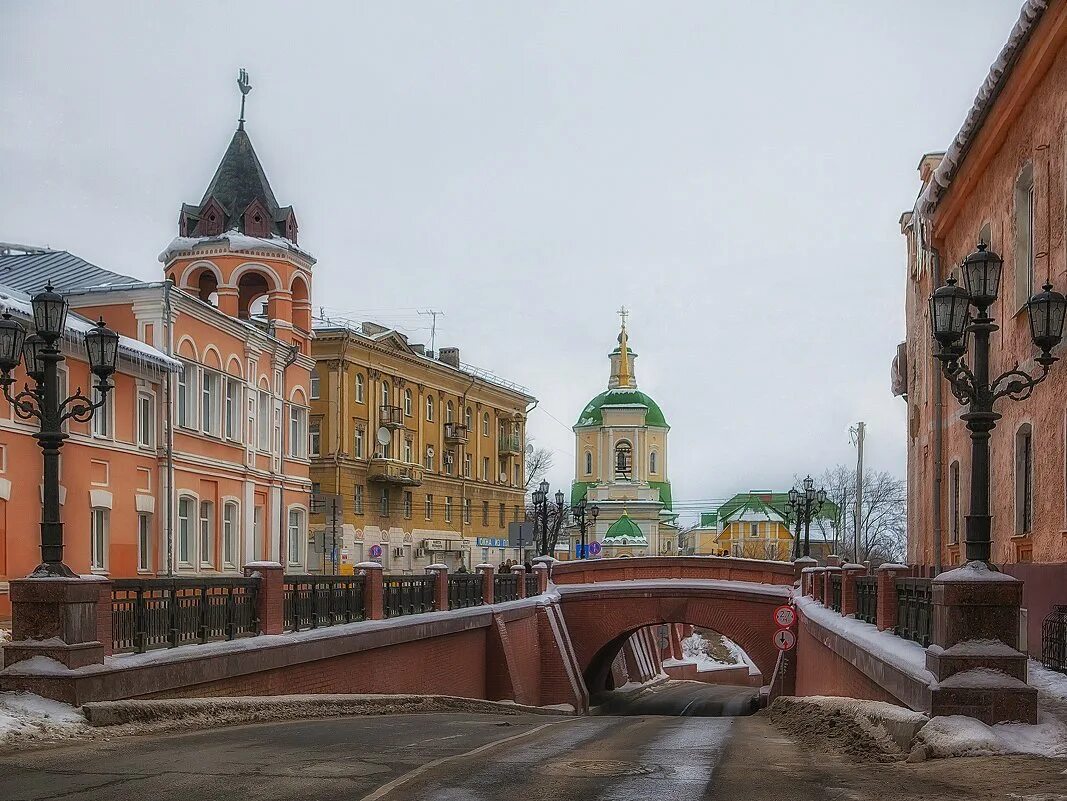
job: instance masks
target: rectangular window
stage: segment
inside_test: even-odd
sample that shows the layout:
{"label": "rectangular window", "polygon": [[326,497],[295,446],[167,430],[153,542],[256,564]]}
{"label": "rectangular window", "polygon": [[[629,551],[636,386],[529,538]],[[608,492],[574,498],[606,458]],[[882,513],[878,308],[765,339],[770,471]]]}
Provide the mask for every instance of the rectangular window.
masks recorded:
{"label": "rectangular window", "polygon": [[313,370],[310,374],[309,392],[311,399],[319,399],[320,395],[320,380],[317,371]]}
{"label": "rectangular window", "polygon": [[302,510],[296,509],[290,509],[288,516],[288,557],[290,565],[295,565],[300,563],[301,547],[303,536],[303,517]]}
{"label": "rectangular window", "polygon": [[189,498],[180,498],[178,505],[178,559],[181,564],[187,565],[191,564],[191,555],[192,533],[191,529],[193,512],[193,501]]}
{"label": "rectangular window", "polygon": [[499,506],[499,528],[504,529],[506,522],[506,506],[503,502]]}
{"label": "rectangular window", "polygon": [[1035,197],[1034,186],[1032,181],[1027,191],[1026,200],[1027,228],[1026,233],[1027,240],[1026,245],[1026,296],[1028,300],[1034,294],[1034,276],[1036,244],[1035,239]]}
{"label": "rectangular window", "polygon": [[452,522],[452,496],[446,496],[445,501],[445,506],[444,510],[445,514],[445,520],[448,524]]}
{"label": "rectangular window", "polygon": [[[111,425],[111,419],[112,415],[114,390],[106,394],[103,405],[94,411],[91,421],[91,429],[93,437],[106,438],[112,438]],[[94,402],[99,402],[101,397],[100,391],[94,387],[92,391],[92,398]]]}
{"label": "rectangular window", "polygon": [[213,563],[213,530],[214,526],[213,513],[213,504],[207,500],[200,503],[199,530],[199,543],[200,564],[204,567],[211,567]]}
{"label": "rectangular window", "polygon": [[404,444],[404,462],[408,464],[412,463],[413,455],[413,451],[412,440],[408,439],[405,439]]}
{"label": "rectangular window", "polygon": [[177,404],[177,417],[178,425],[188,428],[194,428],[196,424],[195,413],[196,384],[197,368],[193,363],[182,361],[182,370],[178,378]]}
{"label": "rectangular window", "polygon": [[383,486],[381,491],[380,504],[380,514],[383,518],[389,516],[390,511],[389,506],[389,501],[388,488]]}
{"label": "rectangular window", "polygon": [[258,442],[257,446],[260,451],[265,451],[269,452],[271,448],[270,437],[270,393],[261,390],[258,394],[258,407],[257,411],[258,421]]}
{"label": "rectangular window", "polygon": [[1033,523],[1033,469],[1032,430],[1028,424],[1021,427],[1016,436],[1016,534],[1023,535],[1031,532]]}
{"label": "rectangular window", "polygon": [[354,513],[360,515],[364,514],[364,486],[357,484],[354,488]]}
{"label": "rectangular window", "polygon": [[463,498],[463,519],[464,523],[469,524],[471,521],[471,499],[467,498]]}
{"label": "rectangular window", "polygon": [[139,392],[137,402],[137,434],[139,446],[150,448],[154,446],[155,423],[154,406],[154,398],[150,395]]}
{"label": "rectangular window", "polygon": [[316,421],[310,424],[309,431],[309,454],[314,457],[320,455],[320,423]]}
{"label": "rectangular window", "polygon": [[517,463],[513,467],[513,486],[519,487],[521,483],[520,480],[520,467]]}
{"label": "rectangular window", "polygon": [[950,544],[958,544],[960,540],[960,467],[959,462],[953,462],[950,466]]}
{"label": "rectangular window", "polygon": [[489,524],[489,501],[482,501],[482,523],[483,527],[487,527]]}
{"label": "rectangular window", "polygon": [[201,424],[203,433],[214,434],[219,433],[219,412],[220,384],[221,378],[219,374],[204,369],[203,374],[201,394]]}
{"label": "rectangular window", "polygon": [[433,514],[433,494],[427,494],[425,498],[425,520],[432,520]]}
{"label": "rectangular window", "polygon": [[355,432],[354,449],[354,457],[358,459],[362,459],[364,455],[364,430],[358,427]]}
{"label": "rectangular window", "polygon": [[237,563],[237,554],[238,508],[237,503],[229,502],[224,505],[223,528],[223,560],[226,567],[235,567]]}
{"label": "rectangular window", "polygon": [[138,571],[151,571],[151,516],[147,514],[138,514]]}
{"label": "rectangular window", "polygon": [[413,497],[411,491],[405,491],[403,500],[404,506],[404,517],[410,519],[412,515]]}
{"label": "rectangular window", "polygon": [[228,439],[235,440],[239,438],[239,426],[238,422],[240,409],[240,397],[241,383],[232,379],[227,379],[225,392],[224,425],[223,435]]}
{"label": "rectangular window", "polygon": [[108,543],[109,510],[102,508],[93,508],[91,514],[91,569],[102,571],[107,569]]}
{"label": "rectangular window", "polygon": [[424,463],[426,471],[433,471],[434,461],[433,453],[428,450],[425,456]]}
{"label": "rectangular window", "polygon": [[307,409],[290,405],[290,432],[289,439],[290,455],[295,458],[305,458],[307,454],[308,438],[306,426],[307,422]]}
{"label": "rectangular window", "polygon": [[463,473],[464,477],[469,478],[471,477],[471,457],[469,453],[464,453]]}
{"label": "rectangular window", "polygon": [[482,464],[482,480],[487,480],[491,479],[490,472],[489,462],[490,463],[489,457],[483,457]]}

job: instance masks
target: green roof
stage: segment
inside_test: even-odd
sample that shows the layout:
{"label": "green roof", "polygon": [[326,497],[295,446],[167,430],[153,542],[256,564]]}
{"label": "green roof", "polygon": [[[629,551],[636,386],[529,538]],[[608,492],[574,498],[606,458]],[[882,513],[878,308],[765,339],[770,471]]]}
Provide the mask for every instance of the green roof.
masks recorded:
{"label": "green roof", "polygon": [[705,512],[700,514],[700,528],[711,528],[717,526],[718,513],[713,511],[714,512]]}
{"label": "green roof", "polygon": [[598,426],[603,424],[603,407],[637,405],[646,406],[645,425],[669,428],[662,412],[654,400],[644,393],[634,389],[609,389],[592,399],[581,413],[575,427]]}
{"label": "green roof", "polygon": [[[752,491],[744,493],[738,493],[727,501],[714,512],[705,514],[715,515],[726,524],[733,515],[746,509],[754,511],[769,510],[788,520],[792,518],[792,510],[789,504],[788,492]],[[813,519],[819,518],[829,520],[836,519],[839,511],[836,504],[827,500],[817,514],[813,515]]]}
{"label": "green roof", "polygon": [[[571,506],[577,505],[582,499],[586,497],[590,487],[594,486],[598,482],[592,482],[572,481],[571,498]],[[651,487],[659,491],[660,502],[662,503],[665,509],[672,510],[672,492],[670,482],[648,482]]]}
{"label": "green roof", "polygon": [[628,544],[647,544],[647,540],[639,527],[628,514],[624,511],[623,515],[609,527],[605,535],[604,540],[606,542],[613,540],[621,540]]}

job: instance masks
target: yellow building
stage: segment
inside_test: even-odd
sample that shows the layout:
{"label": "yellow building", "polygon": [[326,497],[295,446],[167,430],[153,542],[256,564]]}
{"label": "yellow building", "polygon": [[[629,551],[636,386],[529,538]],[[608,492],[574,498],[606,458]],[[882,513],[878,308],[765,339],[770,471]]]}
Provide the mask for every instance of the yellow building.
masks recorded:
{"label": "yellow building", "polygon": [[[314,490],[323,501],[312,515],[311,571],[330,570],[335,534],[341,567],[372,558],[375,544],[381,547],[379,559],[389,573],[419,573],[430,563],[445,563],[452,569],[521,558],[517,549],[508,545],[508,523],[525,520],[524,454],[526,411],[534,399],[525,389],[460,362],[458,348],[441,348],[436,356],[396,331],[367,321],[360,326],[315,328],[310,431]],[[335,499],[340,513],[332,515],[331,499]]]}

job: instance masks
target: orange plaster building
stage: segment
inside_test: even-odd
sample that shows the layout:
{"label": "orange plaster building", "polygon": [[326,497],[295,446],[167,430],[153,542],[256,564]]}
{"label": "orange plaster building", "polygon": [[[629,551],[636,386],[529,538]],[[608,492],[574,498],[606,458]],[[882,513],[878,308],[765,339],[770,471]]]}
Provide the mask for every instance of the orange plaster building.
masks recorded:
{"label": "orange plaster building", "polygon": [[[908,403],[908,560],[937,572],[962,563],[970,470],[970,438],[961,415],[967,409],[955,400],[933,356],[927,303],[932,291],[958,272],[958,265],[981,240],[1004,259],[999,298],[989,311],[1001,329],[991,336],[990,372],[994,377],[1016,365],[1037,374],[1025,303],[1048,280],[1061,292],[1067,288],[1067,113],[1067,0],[1028,1],[948,152],[926,154],[918,165],[922,187],[914,208],[902,216],[901,225],[908,242],[906,298],[907,339],[894,362],[894,391]],[[1026,401],[999,401],[995,410],[1003,415],[991,436],[992,561],[1025,581],[1023,606],[1027,608],[1029,651],[1040,650],[1040,624],[1053,605],[1067,602],[1067,361],[1061,360]],[[1062,344],[1052,352],[1063,360],[1067,350]]]}
{"label": "orange plaster building", "polygon": [[[293,208],[278,205],[242,121],[199,204],[181,206],[178,235],[160,255],[165,280],[144,282],[104,270],[64,251],[12,247],[0,254],[0,299],[15,307],[51,279],[71,303],[73,325],[101,316],[124,337],[108,414],[89,424],[70,423],[71,437],[63,450],[61,474],[67,563],[78,573],[98,572],[115,578],[140,575],[237,574],[246,562],[267,559],[280,562],[292,573],[306,569],[309,512],[308,399],[311,368],[311,283],[314,258],[297,246],[298,228]],[[26,575],[39,561],[41,455],[29,425],[18,420],[5,400],[0,400],[0,618],[7,610],[6,579]],[[72,334],[67,350],[69,387],[87,386],[87,366]]]}

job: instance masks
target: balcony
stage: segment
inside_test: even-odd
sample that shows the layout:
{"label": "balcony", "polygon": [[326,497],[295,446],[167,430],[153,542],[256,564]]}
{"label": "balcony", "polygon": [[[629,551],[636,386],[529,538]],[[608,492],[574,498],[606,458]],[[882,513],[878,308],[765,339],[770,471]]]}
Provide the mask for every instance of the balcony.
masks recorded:
{"label": "balcony", "polygon": [[369,464],[368,481],[408,486],[420,486],[423,481],[423,468],[416,464],[407,463],[399,460],[381,457],[372,457]]}
{"label": "balcony", "polygon": [[498,446],[500,456],[513,455],[517,455],[522,453],[522,443],[521,438],[518,432],[509,433],[504,431],[499,435]]}
{"label": "balcony", "polygon": [[454,423],[444,423],[444,438],[446,443],[451,444],[466,444],[468,440],[468,430],[465,425]]}
{"label": "balcony", "polygon": [[404,414],[401,408],[402,407],[383,405],[379,407],[379,421],[380,425],[392,429],[397,429],[403,427]]}

